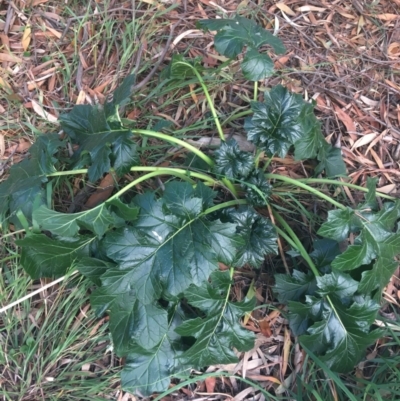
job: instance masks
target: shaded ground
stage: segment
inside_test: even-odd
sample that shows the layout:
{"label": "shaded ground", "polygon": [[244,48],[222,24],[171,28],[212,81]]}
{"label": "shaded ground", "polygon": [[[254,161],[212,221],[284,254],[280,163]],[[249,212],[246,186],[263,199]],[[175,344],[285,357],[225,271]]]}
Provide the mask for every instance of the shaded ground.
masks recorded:
{"label": "shaded ground", "polygon": [[[129,72],[137,72],[138,86],[131,104],[126,106],[126,116],[145,128],[149,120],[155,123],[159,117],[171,121],[179,131],[208,116],[205,100],[195,84],[182,88],[166,88],[153,94],[152,90],[160,82],[159,73],[174,52],[200,58],[207,68],[221,62],[212,46],[212,35],[197,30],[195,24],[198,19],[227,15],[237,12],[256,20],[266,28],[276,32],[289,51],[283,56],[274,58],[277,71],[275,76],[260,84],[260,92],[273,85],[280,83],[316,102],[316,108],[327,139],[341,148],[352,183],[364,185],[367,177],[378,177],[378,190],[392,195],[400,192],[400,0],[365,2],[360,0],[312,1],[224,1],[214,2],[206,0],[169,2],[160,0],[92,2],[83,8],[79,1],[65,3],[42,0],[24,1],[0,1],[0,174],[5,177],[9,166],[21,160],[37,134],[57,130],[57,118],[60,113],[74,104],[101,102]],[[279,310],[267,307],[247,322],[247,327],[258,334],[258,343],[253,352],[245,354],[238,366],[224,366],[223,371],[234,372],[258,381],[263,388],[284,392],[280,385],[292,386],[296,372],[302,372],[306,357],[294,343]],[[168,399],[231,399],[264,399],[250,387],[230,378],[210,379],[183,388]],[[234,63],[224,71],[224,78],[214,83],[212,92],[220,115],[229,115],[247,104],[252,95],[253,85],[243,80]],[[236,287],[238,295],[255,278],[258,285],[256,295],[260,303],[272,304],[268,271],[256,277],[252,272],[244,272]],[[288,156],[285,160],[275,160],[273,166],[277,173],[303,178],[308,170]],[[384,296],[388,302],[398,306],[400,282],[396,275],[388,287]],[[210,125],[196,131],[193,136],[214,134]],[[111,394],[121,400],[128,400],[130,396],[118,391],[117,384]],[[359,377],[368,379],[370,373],[363,365],[357,370]],[[33,391],[26,399],[42,399],[43,394]],[[235,124],[226,123],[225,129],[227,134],[235,131]],[[335,394],[334,384],[324,384],[328,393]],[[18,382],[18,376],[9,375],[8,380]],[[346,192],[350,201],[354,202],[351,192]],[[216,371],[222,367],[210,367],[209,372]],[[7,297],[1,302],[5,305],[9,301]]]}

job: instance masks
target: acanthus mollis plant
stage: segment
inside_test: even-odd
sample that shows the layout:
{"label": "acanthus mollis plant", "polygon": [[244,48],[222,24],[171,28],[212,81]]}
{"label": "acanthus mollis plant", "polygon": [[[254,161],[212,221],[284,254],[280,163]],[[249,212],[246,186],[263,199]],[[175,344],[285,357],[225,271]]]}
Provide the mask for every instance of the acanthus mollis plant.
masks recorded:
{"label": "acanthus mollis plant", "polygon": [[[310,184],[348,185],[333,179],[298,180],[265,172],[269,164],[261,165],[260,154],[283,157],[293,149],[295,159],[317,159],[316,174],[324,172],[328,176],[344,175],[345,169],[339,151],[325,141],[311,104],[279,85],[266,92],[264,102],[253,101],[244,126],[249,141],[255,145],[255,153],[244,152],[234,140],[226,140],[215,108],[197,62],[175,55],[168,70],[169,79],[196,76],[202,86],[221,139],[221,146],[213,153],[207,154],[186,142],[171,135],[148,130],[127,128],[121,121],[118,109],[129,98],[134,79],[130,75],[114,93],[113,99],[102,106],[78,105],[59,119],[67,138],[61,141],[57,135],[41,136],[31,149],[29,158],[11,168],[9,178],[0,185],[0,213],[3,229],[10,224],[26,230],[26,237],[16,242],[21,249],[21,263],[32,278],[63,276],[72,266],[95,283],[91,303],[98,316],[108,312],[114,351],[126,359],[121,378],[125,390],[145,395],[166,390],[172,377],[185,377],[194,368],[199,369],[209,365],[231,363],[237,361],[237,352],[248,351],[254,346],[254,335],[240,324],[241,317],[255,308],[255,299],[232,300],[230,293],[236,268],[246,265],[259,269],[267,254],[276,254],[278,234],[301,258],[305,270],[295,270],[292,275],[277,275],[275,288],[279,300],[287,305],[291,329],[301,342],[337,371],[349,370],[356,364],[369,344],[382,333],[372,329],[382,291],[396,266],[395,257],[400,253],[399,234],[395,227],[399,217],[399,202],[388,202],[378,209],[374,182],[369,182],[366,202],[354,209],[344,206]],[[216,49],[229,58],[237,57],[245,45],[247,50],[242,66],[245,77],[256,81],[271,74],[270,57],[260,52],[265,44],[271,44],[276,51],[284,51],[281,41],[249,20],[238,17],[231,20],[200,21],[200,27],[218,31],[215,41]],[[277,201],[293,188],[304,190],[334,206],[317,234],[326,238],[316,240],[310,254],[281,213]],[[112,173],[121,186],[108,200],[93,208],[76,213],[62,213],[55,208],[53,188],[61,176],[87,175],[91,182],[97,182],[106,173]],[[138,142],[142,136],[166,141],[192,152],[206,167],[201,170],[183,164],[170,167],[141,166]],[[156,177],[169,177],[162,189],[139,192],[137,187]],[[67,140],[76,146],[72,159],[63,157]],[[276,224],[259,212],[267,206]],[[344,252],[339,251],[338,243],[348,241],[353,238]],[[121,179],[128,174],[135,174],[128,182]]]}

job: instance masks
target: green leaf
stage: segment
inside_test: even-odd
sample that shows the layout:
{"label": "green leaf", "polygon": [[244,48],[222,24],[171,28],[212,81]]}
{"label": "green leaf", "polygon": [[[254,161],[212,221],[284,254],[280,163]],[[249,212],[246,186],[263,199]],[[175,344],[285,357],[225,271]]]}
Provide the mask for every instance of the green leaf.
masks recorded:
{"label": "green leaf", "polygon": [[111,306],[109,327],[112,334],[113,342],[116,352],[120,356],[124,356],[128,354],[132,348],[136,344],[145,349],[149,349],[153,348],[162,341],[168,329],[168,320],[167,311],[155,304],[143,304],[137,297],[134,290],[121,295],[115,299]]}
{"label": "green leaf", "polygon": [[264,151],[270,156],[277,154],[281,157],[285,157],[290,147],[304,135],[303,128],[299,117],[304,103],[300,95],[290,93],[287,89],[280,85],[272,88],[269,92],[265,92],[265,100],[263,103],[259,102],[252,102],[251,107],[254,113],[251,119],[246,120],[245,125],[248,140],[252,142],[259,148]]}
{"label": "green leaf", "polygon": [[384,228],[379,221],[373,222],[362,220],[363,228],[353,245],[349,246],[346,250],[333,261],[332,266],[334,268],[343,271],[353,270],[362,265],[367,265],[374,259],[380,256],[391,259],[400,253],[400,234],[391,233]]}
{"label": "green leaf", "polygon": [[31,234],[21,240],[17,240],[16,244],[22,247],[21,252],[21,264],[30,276],[34,279],[45,277],[56,277],[64,275],[76,260],[89,254],[89,245],[93,240],[93,238],[66,238],[52,239],[42,234]]}
{"label": "green leaf", "polygon": [[232,139],[221,143],[220,147],[214,152],[215,162],[215,172],[230,179],[247,177],[254,168],[254,157],[248,152],[241,151],[236,141]]}
{"label": "green leaf", "polygon": [[268,44],[272,46],[277,54],[283,54],[286,50],[281,40],[264,29],[253,21],[236,15],[234,19],[199,20],[196,25],[201,29],[218,32],[214,39],[215,48],[221,54],[229,58],[233,58],[237,56],[241,53],[244,46],[252,47],[257,49],[263,45]]}
{"label": "green leaf", "polygon": [[323,276],[316,278],[319,289],[318,293],[323,296],[333,294],[341,298],[349,297],[355,294],[357,290],[358,286],[358,282],[351,278],[349,275],[334,271],[330,274],[326,274]]}
{"label": "green leaf", "polygon": [[248,264],[256,268],[260,268],[265,259],[265,256],[269,254],[277,254],[277,236],[274,228],[269,220],[255,212],[255,210],[247,206],[243,206],[236,210],[230,210],[228,215],[229,221],[237,225],[237,232],[243,241],[243,245],[237,249],[237,259],[235,263],[236,266],[242,266]]}
{"label": "green leaf", "polygon": [[257,206],[261,207],[268,204],[269,198],[272,193],[272,187],[266,179],[263,170],[259,169],[255,169],[243,182],[242,180],[241,186],[245,191],[245,196],[247,201],[253,206]]}
{"label": "green leaf", "polygon": [[167,331],[158,345],[151,349],[144,349],[138,346],[133,347],[127,357],[121,375],[122,388],[131,393],[139,393],[144,396],[148,396],[155,392],[161,392],[167,389],[170,383],[171,377],[175,374],[181,373],[188,368],[181,363],[178,363],[177,359],[184,349],[184,345],[181,338],[175,331],[176,327],[181,324],[182,318],[179,311],[174,312],[169,322],[169,326],[166,327]]}
{"label": "green leaf", "polygon": [[199,285],[209,277],[210,273],[218,268],[218,262],[229,264],[234,261],[237,247],[242,243],[236,233],[236,228],[234,224],[211,221],[203,215],[202,206],[204,200],[194,195],[198,195],[188,183],[166,184],[165,197],[158,200],[150,193],[135,198],[135,205],[141,208],[138,219],[132,227],[121,228],[106,234],[102,244],[108,258],[118,264],[117,268],[108,270],[101,278],[104,289],[111,298],[120,296],[137,287],[137,296],[143,303],[148,304],[159,298],[162,293],[175,296],[187,289],[193,283]]}
{"label": "green leaf", "polygon": [[[184,294],[188,302],[193,305],[202,310],[206,315],[205,317],[199,317],[186,321],[176,329],[177,334],[187,337],[196,337],[196,342],[179,357],[179,361],[191,366],[200,367],[208,366],[212,364],[223,364],[236,362],[238,360],[231,347],[234,347],[240,351],[247,351],[254,346],[254,334],[240,326],[239,320],[245,313],[253,310],[255,306],[255,299],[238,302],[234,303],[229,301],[229,294],[230,284],[224,288],[215,288],[212,284],[206,283],[199,287],[191,286]],[[217,272],[213,275],[229,275],[229,272]],[[205,302],[199,302],[199,298],[203,298]]]}
{"label": "green leaf", "polygon": [[313,274],[309,271],[307,274],[297,270],[293,270],[292,276],[287,274],[275,274],[275,282],[274,291],[278,294],[278,298],[279,302],[283,303],[287,303],[289,301],[297,301],[304,300],[306,294],[310,295],[314,294],[317,288],[316,284],[316,280]]}
{"label": "green leaf", "polygon": [[[77,105],[72,109],[70,113],[61,115],[59,119],[63,130],[80,146],[74,156],[84,159],[85,155],[89,154],[90,160],[88,171],[89,180],[95,182],[105,174],[109,172],[112,165],[119,176],[128,172],[130,168],[139,162],[135,143],[131,139],[132,135],[131,131],[122,126],[117,115],[117,104],[113,101],[107,104],[103,107],[96,105]],[[126,89],[121,89],[121,93],[117,94],[117,100],[121,100],[126,94]],[[132,79],[129,79],[127,84],[130,86]]]}
{"label": "green leaf", "polygon": [[274,70],[274,66],[273,62],[270,57],[266,54],[262,54],[253,48],[249,48],[246,53],[241,65],[243,73],[246,79],[254,81],[258,81],[266,78],[273,75]]}
{"label": "green leaf", "polygon": [[174,54],[168,67],[166,70],[165,74],[167,78],[179,79],[180,80],[186,78],[190,78],[196,76],[194,69],[200,73],[206,70],[205,69],[201,62],[201,57],[197,57],[193,59],[186,59],[183,55],[179,54]]}
{"label": "green leaf", "polygon": [[[386,257],[383,255],[379,257],[370,270],[366,270],[362,273],[362,277],[359,286],[359,292],[365,294],[375,294],[374,298],[379,301],[385,288],[398,267],[398,262],[392,259]],[[397,240],[400,241],[400,238]]]}
{"label": "green leaf", "polygon": [[101,286],[101,281],[100,277],[110,268],[115,266],[115,264],[98,259],[90,257],[81,257],[77,262],[74,267],[82,274],[89,279],[98,286]]}
{"label": "green leaf", "polygon": [[341,210],[332,210],[328,212],[328,217],[327,222],[323,223],[319,230],[318,230],[317,234],[322,236],[339,242],[346,240],[350,232],[354,232],[359,226],[359,220],[355,214],[354,210],[348,207],[345,209]]}
{"label": "green leaf", "polygon": [[[333,370],[337,372],[344,373],[353,369],[363,356],[367,347],[373,343],[382,333],[379,331],[371,331],[370,328],[375,319],[377,311],[379,310],[379,304],[371,300],[361,298],[354,302],[349,307],[345,305],[337,299],[333,298],[333,306],[323,301],[322,314],[322,320],[316,321],[313,325],[308,328],[307,333],[299,338],[301,344],[303,344],[312,351],[319,355],[320,359],[328,365]],[[309,298],[307,302],[312,302]]]}
{"label": "green leaf", "polygon": [[56,171],[54,164],[56,163],[54,155],[62,144],[59,138],[58,134],[49,134],[39,136],[36,141],[29,149],[29,156],[21,162],[11,167],[8,179],[0,184],[0,224],[6,226],[6,219],[20,229],[21,225],[15,215],[17,211],[21,211],[30,222],[34,205],[38,206],[45,203],[45,192],[42,185],[47,182],[46,174],[50,174]]}
{"label": "green leaf", "polygon": [[346,174],[346,167],[341,154],[341,149],[332,147],[331,145],[327,144],[329,146],[322,146],[318,154],[318,159],[320,162],[315,169],[315,175],[320,174],[324,169],[327,177],[333,177]]}
{"label": "green leaf", "polygon": [[318,269],[323,272],[328,272],[329,269],[332,262],[340,253],[339,245],[337,241],[328,239],[316,239],[313,244],[314,250],[310,254],[310,255]]}
{"label": "green leaf", "polygon": [[106,102],[104,106],[105,112],[107,119],[114,119],[117,114],[119,106],[123,106],[129,99],[131,95],[133,86],[135,82],[135,75],[127,75],[124,79],[119,87],[113,92],[113,96],[111,102]]}
{"label": "green leaf", "polygon": [[139,208],[134,206],[128,205],[122,202],[120,199],[116,198],[112,198],[112,199],[106,201],[107,206],[111,206],[110,210],[118,216],[128,222],[134,221],[137,219],[139,212]]}
{"label": "green leaf", "polygon": [[33,213],[33,218],[43,230],[47,230],[56,235],[67,237],[72,237],[76,235],[80,229],[84,228],[89,230],[96,234],[98,237],[102,237],[109,228],[113,226],[114,218],[108,210],[105,203],[87,211],[72,214],[60,213],[52,210],[43,205]]}
{"label": "green leaf", "polygon": [[252,142],[260,149],[264,151],[270,156],[277,155],[284,158],[293,144],[295,151],[296,160],[317,158],[320,162],[316,170],[317,175],[325,169],[327,176],[344,174],[346,170],[341,155],[340,149],[335,149],[325,141],[320,125],[314,114],[314,105],[304,101],[300,95],[290,93],[284,86],[279,85],[264,93],[265,102],[251,102],[251,108],[255,114],[244,122],[248,140]]}

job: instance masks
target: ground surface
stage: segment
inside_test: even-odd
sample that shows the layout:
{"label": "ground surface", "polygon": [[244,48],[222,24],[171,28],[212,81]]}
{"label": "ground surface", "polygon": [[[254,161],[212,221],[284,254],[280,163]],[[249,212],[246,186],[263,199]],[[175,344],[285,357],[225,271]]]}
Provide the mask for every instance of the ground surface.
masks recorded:
{"label": "ground surface", "polygon": [[[326,138],[341,148],[352,183],[364,185],[367,177],[377,177],[380,191],[394,195],[400,194],[400,0],[369,1],[355,0],[213,1],[206,0],[156,1],[90,1],[84,7],[80,1],[55,2],[44,0],[0,1],[0,177],[6,177],[9,166],[23,159],[29,147],[40,133],[57,132],[57,116],[75,104],[102,102],[129,72],[136,72],[138,87],[125,110],[126,117],[144,128],[163,119],[169,121],[189,138],[198,139],[199,135],[213,136],[212,130],[204,128],[186,132],[185,128],[202,119],[207,120],[205,100],[195,84],[188,87],[168,87],[152,92],[160,81],[160,71],[175,52],[198,58],[208,67],[220,62],[212,46],[212,35],[196,30],[196,20],[237,13],[255,19],[266,28],[276,32],[285,43],[287,54],[274,58],[277,73],[259,86],[261,91],[280,82],[303,97],[314,99]],[[90,314],[87,292],[75,289],[71,286],[56,286],[29,301],[0,320],[2,355],[0,362],[0,394],[3,400],[78,399],[110,399],[127,400],[135,398],[119,390],[117,372],[120,363],[107,348],[108,335],[102,321],[98,321]],[[300,372],[306,383],[321,380],[316,366],[307,372],[302,368],[309,362],[292,339],[279,310],[266,310],[247,324],[260,336],[258,346],[252,354],[246,353],[238,366],[210,367],[208,373],[219,369],[255,380],[265,389],[273,389],[278,396],[290,398],[281,385],[291,386],[295,378],[294,372]],[[263,395],[255,389],[234,379],[210,377],[177,390],[163,399],[262,400]],[[233,66],[225,71],[224,77],[213,83],[212,92],[221,115],[228,115],[246,104],[252,93],[252,87]],[[31,283],[16,266],[18,256],[11,245],[6,244],[0,268],[4,276],[0,283],[1,305],[7,304],[45,283]],[[276,164],[276,172],[294,177],[303,177],[306,171],[301,164],[288,157]],[[306,399],[342,399],[333,380],[312,387],[317,393]],[[399,281],[396,275],[384,294],[388,302],[399,306]],[[358,379],[368,381],[374,372],[361,366],[357,370]],[[264,284],[257,295],[263,303],[273,302]],[[262,273],[256,280],[268,283],[268,273]],[[56,333],[63,333],[61,349],[54,341],[60,342]],[[234,132],[235,126],[226,125],[226,133]],[[151,163],[163,162],[153,153]],[[344,381],[354,386],[354,378],[348,377]],[[78,377],[89,377],[86,382]],[[10,292],[11,285],[18,289]]]}

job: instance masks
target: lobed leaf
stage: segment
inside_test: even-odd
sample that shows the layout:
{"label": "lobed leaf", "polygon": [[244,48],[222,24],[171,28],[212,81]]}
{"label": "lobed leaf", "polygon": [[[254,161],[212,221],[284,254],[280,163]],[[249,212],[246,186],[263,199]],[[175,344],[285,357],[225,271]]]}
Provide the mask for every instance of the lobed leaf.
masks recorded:
{"label": "lobed leaf", "polygon": [[89,245],[94,239],[90,237],[70,238],[62,238],[53,239],[43,234],[31,234],[22,239],[16,241],[16,245],[21,246],[21,264],[29,275],[34,279],[45,277],[58,277],[64,275],[77,259],[89,255]]}
{"label": "lobed leaf", "polygon": [[50,174],[56,171],[55,165],[56,161],[54,155],[63,143],[59,139],[58,134],[48,134],[39,136],[36,141],[29,149],[29,155],[21,162],[12,166],[10,172],[8,179],[0,184],[0,227],[6,224],[6,220],[13,224],[18,228],[21,228],[21,224],[16,216],[16,212],[21,211],[29,222],[31,220],[33,209],[45,203],[45,192],[43,186],[48,180],[45,174]]}
{"label": "lobed leaf", "polygon": [[114,225],[115,218],[109,211],[105,203],[89,210],[77,213],[69,214],[57,212],[48,208],[47,206],[43,205],[33,212],[33,218],[42,229],[50,232],[56,235],[67,237],[74,237],[78,232],[82,228],[90,230],[100,238],[101,238],[110,227]]}
{"label": "lobed leaf", "polygon": [[[254,346],[254,334],[240,326],[239,320],[245,313],[253,310],[255,306],[255,299],[233,303],[229,301],[230,282],[224,287],[218,285],[217,289],[213,284],[205,283],[199,287],[191,286],[184,294],[188,302],[202,311],[206,316],[185,321],[175,331],[182,336],[197,338],[196,342],[178,358],[181,363],[199,368],[217,363],[221,364],[237,362],[237,357],[231,348],[233,347],[240,351],[247,351]],[[216,276],[229,276],[229,271],[213,273],[211,280]],[[226,281],[219,277],[218,283]]]}
{"label": "lobed leaf", "polygon": [[265,259],[266,254],[277,254],[277,236],[275,230],[270,221],[270,220],[260,215],[252,208],[248,206],[242,206],[236,210],[229,210],[227,213],[229,221],[235,224],[237,232],[243,241],[243,245],[237,249],[237,258],[235,262],[235,266],[243,266],[247,264],[259,269]]}
{"label": "lobed leaf", "polygon": [[251,107],[254,113],[252,117],[244,122],[248,140],[252,142],[260,149],[264,151],[270,156],[277,155],[284,158],[291,147],[294,146],[296,160],[317,158],[320,162],[316,169],[318,174],[324,170],[328,176],[344,174],[346,170],[341,155],[340,149],[335,149],[326,142],[321,132],[320,124],[313,112],[313,105],[304,101],[300,95],[291,93],[284,86],[278,85],[265,94],[265,102],[252,102]]}
{"label": "lobed leaf", "polygon": [[116,173],[120,176],[128,172],[130,168],[139,162],[135,143],[131,139],[132,135],[131,131],[123,127],[118,116],[118,106],[126,101],[128,96],[128,89],[132,86],[134,78],[131,75],[124,80],[122,84],[115,92],[112,101],[106,103],[103,107],[96,105],[77,105],[67,114],[62,114],[59,119],[62,128],[74,142],[80,145],[73,157],[86,160],[85,155],[90,155],[88,174],[90,181],[94,182],[110,171],[111,167],[115,168]]}
{"label": "lobed leaf", "polygon": [[264,29],[254,21],[236,15],[233,19],[199,20],[197,26],[203,30],[218,31],[214,38],[214,44],[217,51],[221,54],[229,58],[235,58],[240,54],[245,46],[248,47],[241,65],[242,70],[245,77],[250,80],[257,81],[265,78],[273,74],[273,63],[271,59],[267,54],[258,52],[258,49],[265,44],[271,45],[277,54],[284,53],[286,50],[281,40]]}
{"label": "lobed leaf", "polygon": [[121,373],[121,381],[123,389],[132,393],[138,392],[144,396],[148,396],[155,392],[160,392],[164,391],[168,388],[172,376],[185,371],[188,367],[178,362],[178,358],[182,353],[185,348],[181,338],[174,330],[182,323],[181,310],[176,307],[165,328],[166,332],[162,339],[154,348],[148,349],[144,349],[138,346],[133,347],[127,356],[124,367]]}
{"label": "lobed leaf", "polygon": [[240,149],[237,143],[234,139],[232,139],[225,142],[222,142],[219,148],[214,152],[215,164],[215,172],[230,179],[241,178],[246,178],[254,168],[254,157],[249,152],[245,152]]}

